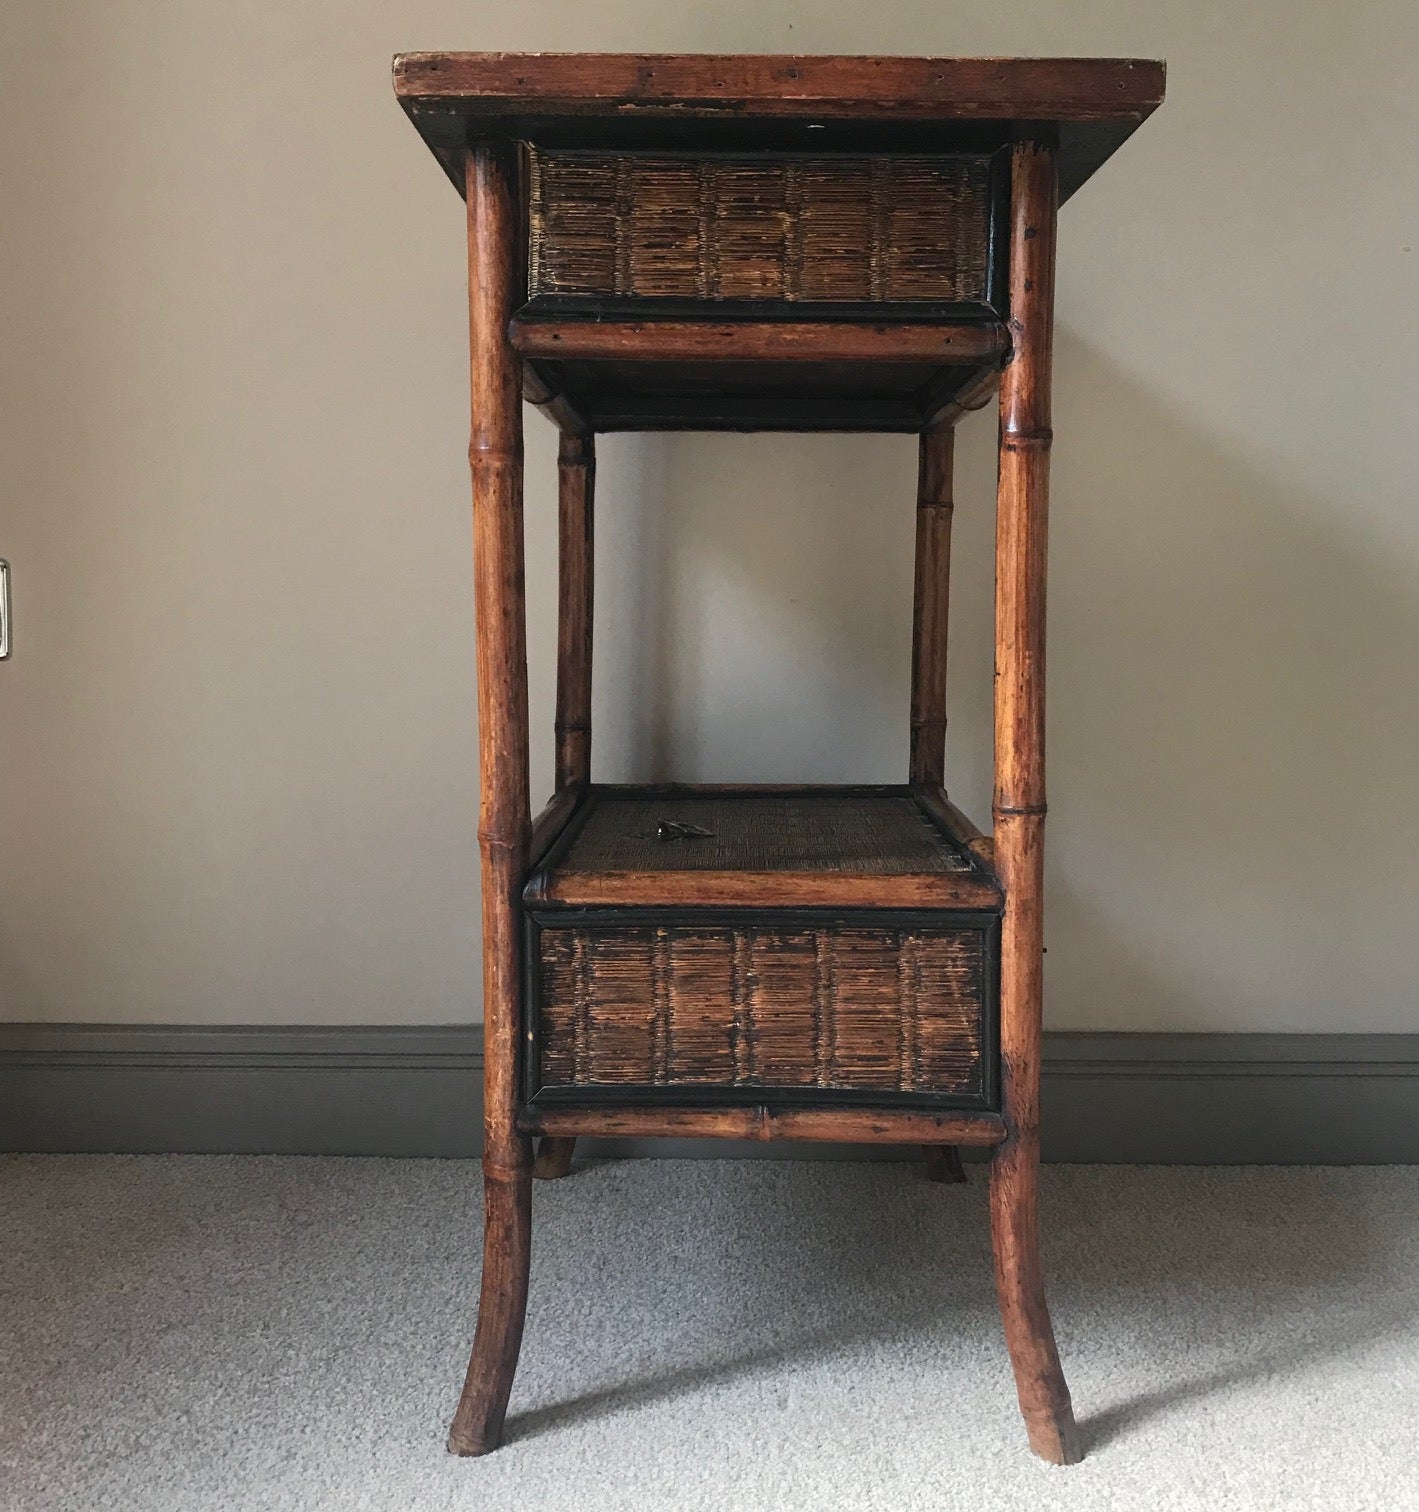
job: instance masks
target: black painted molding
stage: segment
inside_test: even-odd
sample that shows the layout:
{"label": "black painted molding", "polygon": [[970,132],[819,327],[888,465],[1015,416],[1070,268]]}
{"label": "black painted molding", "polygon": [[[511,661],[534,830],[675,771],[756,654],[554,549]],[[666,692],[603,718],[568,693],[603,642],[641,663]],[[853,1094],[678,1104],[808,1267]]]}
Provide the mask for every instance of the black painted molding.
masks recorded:
{"label": "black painted molding", "polygon": [[[0,1150],[321,1154],[467,1157],[478,1153],[482,1031],[480,1027],[184,1027],[0,1024]],[[1070,1033],[1046,1035],[1043,1104],[1045,1158],[1062,1161],[1174,1163],[1419,1163],[1419,1035],[1278,1035]],[[736,1144],[713,1141],[598,1142],[588,1153],[824,1157],[850,1153],[842,1146]],[[897,1154],[852,1149],[857,1158]]]}

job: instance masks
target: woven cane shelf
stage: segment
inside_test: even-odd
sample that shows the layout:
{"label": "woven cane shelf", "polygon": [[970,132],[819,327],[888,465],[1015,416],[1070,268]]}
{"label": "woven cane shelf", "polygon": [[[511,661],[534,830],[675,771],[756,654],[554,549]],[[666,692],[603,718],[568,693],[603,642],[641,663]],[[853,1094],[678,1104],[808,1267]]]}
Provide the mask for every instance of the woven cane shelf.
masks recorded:
{"label": "woven cane shelf", "polygon": [[[957,1146],[989,1150],[991,1233],[1002,1321],[1031,1448],[1062,1464],[1082,1453],[1043,1291],[1038,1235],[1039,1083],[1044,966],[1044,603],[1057,209],[1162,102],[1163,66],[1134,60],[414,53],[394,61],[398,99],[467,204],[482,852],[485,1236],[477,1335],[448,1446],[474,1456],[499,1445],[528,1301],[533,1177],[566,1177],[579,1139],[603,1137],[807,1140],[921,1147],[932,1180],[965,1180]],[[918,438],[909,720],[902,723],[906,783],[872,787],[609,787],[592,782],[592,646],[597,432],[664,429],[904,432]],[[977,830],[946,796],[947,637],[955,423],[999,393],[994,592],[994,779],[990,835]],[[536,819],[530,810],[522,400],[540,407],[559,432],[555,794]]]}
{"label": "woven cane shelf", "polygon": [[534,871],[523,894],[529,903],[652,905],[689,899],[708,906],[751,903],[771,890],[775,903],[798,906],[885,904],[889,906],[999,907],[999,886],[982,862],[946,831],[911,788],[743,789],[704,790],[667,787],[647,789],[596,788],[585,798],[545,862]]}

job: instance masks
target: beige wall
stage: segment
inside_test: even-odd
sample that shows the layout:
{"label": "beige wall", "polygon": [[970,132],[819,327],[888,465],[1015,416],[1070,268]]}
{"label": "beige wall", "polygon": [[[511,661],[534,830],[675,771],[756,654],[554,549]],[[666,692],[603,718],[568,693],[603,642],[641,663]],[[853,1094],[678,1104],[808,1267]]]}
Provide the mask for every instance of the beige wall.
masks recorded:
{"label": "beige wall", "polygon": [[[17,0],[0,20],[0,301],[0,553],[14,564],[15,656],[0,672],[0,1016],[14,1019],[242,1022],[430,1022],[478,1015],[474,738],[460,205],[391,99],[389,54],[419,47],[1111,53],[1167,57],[1170,101],[1066,211],[1062,224],[1051,610],[1050,1022],[1059,1027],[1413,1029],[1419,876],[1419,488],[1415,356],[1419,349],[1419,11],[1410,0],[1017,4],[547,3]],[[597,763],[604,777],[894,779],[904,770],[914,450],[907,439],[761,438],[608,439],[601,471]],[[992,423],[980,416],[962,427],[953,636],[952,790],[979,817],[988,810]],[[545,598],[532,623],[535,793],[549,789],[553,436],[529,415],[528,580]]]}

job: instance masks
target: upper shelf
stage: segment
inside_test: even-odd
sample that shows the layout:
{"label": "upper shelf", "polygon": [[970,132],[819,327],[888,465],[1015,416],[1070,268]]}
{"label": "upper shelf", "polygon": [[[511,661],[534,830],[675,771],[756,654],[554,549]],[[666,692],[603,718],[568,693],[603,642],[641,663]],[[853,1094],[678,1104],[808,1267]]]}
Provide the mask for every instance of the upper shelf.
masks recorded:
{"label": "upper shelf", "polygon": [[1075,191],[1163,101],[1166,67],[1159,61],[1122,59],[1034,59],[638,54],[525,54],[441,52],[401,54],[394,59],[395,90],[406,112],[461,191],[461,152],[472,135],[506,135],[565,145],[766,147],[815,150],[987,150],[1025,134],[1052,133],[1058,141],[1061,199]]}
{"label": "upper shelf", "polygon": [[568,430],[712,429],[922,431],[980,403],[1008,352],[1007,229],[1012,141],[1046,139],[1055,144],[1061,196],[1075,190],[1163,99],[1163,64],[1120,60],[419,53],[395,59],[395,87],[403,106],[456,185],[463,187],[466,146],[479,139],[518,142],[519,252],[524,296],[509,335],[524,364],[524,392]]}

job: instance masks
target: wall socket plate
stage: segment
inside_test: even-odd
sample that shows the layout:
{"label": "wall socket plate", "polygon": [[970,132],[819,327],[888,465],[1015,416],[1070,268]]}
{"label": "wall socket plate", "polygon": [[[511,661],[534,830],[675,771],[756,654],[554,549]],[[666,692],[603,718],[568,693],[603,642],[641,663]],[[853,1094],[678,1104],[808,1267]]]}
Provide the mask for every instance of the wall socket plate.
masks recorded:
{"label": "wall socket plate", "polygon": [[10,572],[8,563],[0,558],[0,660],[8,658],[11,650],[11,621]]}

